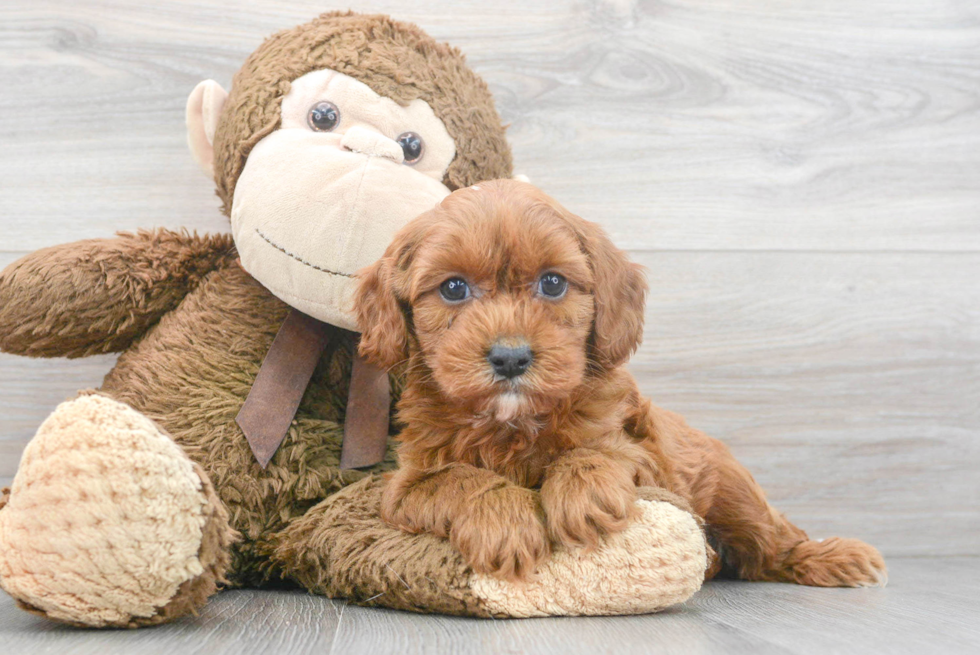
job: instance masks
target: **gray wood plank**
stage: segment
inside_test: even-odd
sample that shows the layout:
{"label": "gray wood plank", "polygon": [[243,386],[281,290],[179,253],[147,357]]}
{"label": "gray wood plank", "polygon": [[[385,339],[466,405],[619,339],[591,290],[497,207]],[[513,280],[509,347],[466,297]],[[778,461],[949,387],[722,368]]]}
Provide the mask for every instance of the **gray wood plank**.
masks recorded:
{"label": "gray wood plank", "polygon": [[241,655],[247,653],[328,653],[344,606],[343,602],[312,596],[303,591],[282,592],[228,591],[212,599],[199,616],[186,618],[165,626],[135,630],[81,630],[59,625],[19,610],[8,595],[0,593],[0,637],[4,654],[12,655],[39,655],[43,653],[71,653],[75,655],[108,655],[116,653],[132,653],[170,655],[177,653],[205,653],[209,655]]}
{"label": "gray wood plank", "polygon": [[426,653],[461,653],[467,655],[507,653],[576,655],[580,653],[654,654],[726,653],[861,654],[877,652],[898,654],[931,652],[972,653],[980,646],[980,632],[974,619],[980,607],[980,558],[900,559],[891,560],[891,581],[885,589],[844,590],[807,588],[790,585],[723,581],[709,583],[687,603],[657,615],[625,617],[559,618],[519,620],[490,620],[418,615],[374,608],[361,608],[296,592],[260,591],[228,591],[212,599],[201,615],[158,628],[134,631],[84,631],[59,627],[16,609],[10,598],[0,594],[0,639],[9,655],[67,652],[106,655],[125,652],[238,653],[242,655],[265,652],[352,654],[363,653],[410,655]]}
{"label": "gray wood plank", "polygon": [[[980,29],[976,5],[953,3],[830,0],[815,6],[792,6],[770,0],[739,6],[707,0],[685,3],[548,1],[539,3],[438,0],[416,8],[393,2],[359,2],[358,10],[392,12],[463,48],[493,88],[510,131],[518,168],[575,210],[610,226],[617,239],[634,247],[677,250],[706,249],[978,250],[980,239]],[[212,77],[227,85],[240,62],[270,32],[301,22],[324,8],[321,2],[251,3],[247,12],[217,0],[164,0],[158,3],[66,2],[6,2],[0,10],[0,83],[6,91],[0,101],[0,213],[7,224],[1,249],[28,250],[77,237],[161,224],[211,230],[224,227],[209,185],[186,153],[182,122],[184,99],[199,79]]]}
{"label": "gray wood plank", "polygon": [[[338,629],[334,652],[419,653],[447,652],[480,653],[862,653],[875,652],[902,653],[940,652],[967,653],[980,646],[980,632],[973,619],[980,606],[976,585],[980,580],[980,568],[974,558],[899,560],[891,561],[891,581],[886,589],[846,590],[811,589],[779,584],[753,584],[723,581],[710,583],[683,606],[659,615],[629,617],[542,619],[488,622],[448,617],[422,618],[399,612],[348,607]],[[949,584],[958,585],[964,594],[954,597],[940,595]]]}
{"label": "gray wood plank", "polygon": [[482,621],[456,617],[418,617],[406,613],[349,606],[339,627],[334,648],[334,653],[404,653],[408,655],[439,653],[495,654],[500,653],[624,653],[628,654],[751,653],[790,653],[775,646],[759,635],[740,630],[699,613],[691,607],[677,608],[654,617],[568,617],[515,620]]}
{"label": "gray wood plank", "polygon": [[954,598],[942,595],[946,580],[960,579],[976,584],[980,579],[974,559],[951,558],[944,560],[896,560],[890,563],[893,576],[885,589],[844,590],[831,589],[812,594],[799,594],[783,585],[749,585],[732,589],[733,593],[710,584],[696,598],[700,610],[728,625],[755,634],[763,634],[767,641],[790,652],[835,653],[975,652],[980,645],[980,630],[975,619],[980,608],[977,596]]}

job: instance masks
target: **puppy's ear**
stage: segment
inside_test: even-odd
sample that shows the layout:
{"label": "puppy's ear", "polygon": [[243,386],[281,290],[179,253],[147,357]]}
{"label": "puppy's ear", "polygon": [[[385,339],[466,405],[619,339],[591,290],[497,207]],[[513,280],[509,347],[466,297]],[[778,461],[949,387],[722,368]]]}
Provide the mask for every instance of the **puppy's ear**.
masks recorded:
{"label": "puppy's ear", "polygon": [[359,354],[375,365],[387,369],[408,357],[407,334],[408,327],[395,290],[394,263],[387,254],[370,266],[358,272],[359,281],[354,298],[354,310],[358,324],[362,331],[358,347]]}
{"label": "puppy's ear", "polygon": [[405,281],[417,248],[436,216],[433,210],[411,221],[396,234],[383,255],[378,261],[358,272],[359,283],[354,295],[354,313],[362,332],[358,348],[360,355],[379,367],[390,368],[409,357],[409,320],[406,315],[410,303],[406,297]]}
{"label": "puppy's ear", "polygon": [[589,258],[595,280],[594,285],[595,319],[591,339],[595,360],[606,369],[613,368],[626,362],[642,341],[644,318],[645,295],[648,289],[643,267],[630,261],[625,252],[616,247],[605,232],[599,225],[565,212],[566,216],[578,233],[580,241]]}

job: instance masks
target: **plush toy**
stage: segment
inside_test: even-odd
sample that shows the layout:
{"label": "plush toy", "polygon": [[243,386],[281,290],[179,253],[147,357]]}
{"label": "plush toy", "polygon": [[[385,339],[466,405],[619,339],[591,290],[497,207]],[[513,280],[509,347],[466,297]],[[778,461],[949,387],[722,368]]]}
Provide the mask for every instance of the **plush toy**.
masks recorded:
{"label": "plush toy", "polygon": [[[593,552],[558,552],[526,585],[475,575],[443,539],[395,531],[377,517],[383,471],[394,466],[387,406],[379,407],[370,374],[364,389],[351,391],[356,333],[349,303],[356,271],[379,257],[396,229],[458,187],[512,174],[510,151],[488,89],[455,49],[435,42],[418,28],[383,17],[334,12],[273,36],[248,58],[227,93],[210,80],[196,87],[187,105],[189,141],[194,156],[215,181],[232,234],[211,236],[156,230],[52,247],[28,255],[0,273],[0,350],[39,358],[121,352],[102,385],[58,406],[28,445],[11,488],[0,499],[0,584],[23,608],[58,621],[87,626],[140,626],[165,622],[199,609],[220,585],[249,586],[296,583],[314,592],[392,608],[482,616],[524,616],[650,612],[684,600],[701,586],[709,553],[700,524],[681,501],[659,490],[642,490],[640,520]],[[356,469],[341,467],[342,452],[381,421],[381,454],[353,459]],[[369,410],[352,429],[353,405],[370,396]]]}

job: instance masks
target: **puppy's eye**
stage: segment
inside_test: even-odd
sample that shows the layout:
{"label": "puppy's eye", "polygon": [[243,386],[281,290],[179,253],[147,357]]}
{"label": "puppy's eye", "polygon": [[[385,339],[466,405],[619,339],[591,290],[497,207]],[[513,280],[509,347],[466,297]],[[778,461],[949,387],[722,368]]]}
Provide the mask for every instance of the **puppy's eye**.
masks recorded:
{"label": "puppy's eye", "polygon": [[405,132],[398,136],[396,140],[403,150],[404,156],[404,163],[410,165],[417,163],[422,158],[424,151],[424,142],[420,136],[413,132]]}
{"label": "puppy's eye", "polygon": [[467,284],[463,279],[456,277],[445,281],[440,286],[440,293],[445,300],[452,303],[460,302],[466,299],[470,296],[470,290]]}
{"label": "puppy's eye", "polygon": [[329,132],[336,128],[340,120],[340,112],[336,105],[327,101],[321,101],[311,107],[308,114],[308,124],[314,131],[323,132]]}
{"label": "puppy's eye", "polygon": [[559,298],[563,296],[567,289],[567,282],[564,277],[556,273],[545,273],[541,278],[539,282],[539,292],[544,296],[551,298]]}

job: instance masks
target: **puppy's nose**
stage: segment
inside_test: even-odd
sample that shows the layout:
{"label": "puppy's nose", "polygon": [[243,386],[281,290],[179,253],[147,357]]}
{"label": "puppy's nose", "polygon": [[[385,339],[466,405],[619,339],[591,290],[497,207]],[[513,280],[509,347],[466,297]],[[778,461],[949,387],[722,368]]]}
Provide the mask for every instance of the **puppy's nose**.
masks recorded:
{"label": "puppy's nose", "polygon": [[487,358],[495,373],[509,379],[516,377],[526,372],[534,357],[529,345],[509,346],[498,343],[492,346]]}

